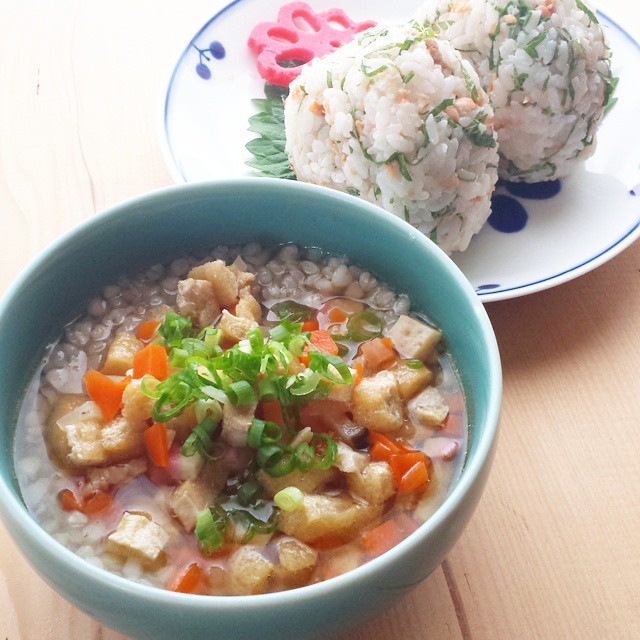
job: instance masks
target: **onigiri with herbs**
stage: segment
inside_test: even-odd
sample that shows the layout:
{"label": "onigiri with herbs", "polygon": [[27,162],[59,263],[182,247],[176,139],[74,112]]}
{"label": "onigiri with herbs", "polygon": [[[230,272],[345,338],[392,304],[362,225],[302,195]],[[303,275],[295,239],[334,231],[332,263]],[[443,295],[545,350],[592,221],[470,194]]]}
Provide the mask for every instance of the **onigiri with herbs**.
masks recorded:
{"label": "onigiri with herbs", "polygon": [[580,0],[428,0],[417,12],[416,19],[431,27],[437,35],[452,44],[476,69],[495,110],[495,129],[498,134],[500,157],[499,176],[512,181],[537,182],[564,177],[595,152],[595,136],[618,80],[612,76],[610,52],[601,26],[592,10]]}
{"label": "onigiri with herbs", "polygon": [[496,183],[498,158],[493,109],[475,71],[449,43],[434,38],[432,29],[416,22],[407,25],[380,27],[366,31],[336,51],[305,66],[299,76],[290,86],[290,93],[285,103],[286,151],[297,179],[346,192],[378,205],[406,220],[437,243],[447,253],[466,249],[473,235],[479,232],[490,214],[490,199]]}

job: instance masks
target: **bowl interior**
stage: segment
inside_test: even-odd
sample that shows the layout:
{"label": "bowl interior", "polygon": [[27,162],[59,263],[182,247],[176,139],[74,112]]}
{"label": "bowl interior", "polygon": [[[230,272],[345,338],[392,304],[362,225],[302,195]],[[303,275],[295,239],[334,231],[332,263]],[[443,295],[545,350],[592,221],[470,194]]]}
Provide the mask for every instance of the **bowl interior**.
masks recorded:
{"label": "bowl interior", "polygon": [[413,310],[424,312],[443,329],[462,379],[467,397],[470,426],[469,451],[462,479],[477,458],[480,465],[487,456],[494,436],[501,388],[500,369],[495,339],[485,312],[474,292],[457,268],[441,251],[410,226],[379,209],[350,196],[307,185],[267,179],[246,179],[235,181],[183,185],[148,194],[98,214],[56,242],[21,275],[0,304],[0,405],[4,409],[0,417],[0,506],[22,508],[13,472],[12,441],[18,410],[24,390],[48,343],[59,336],[62,326],[82,312],[88,299],[121,275],[198,250],[208,250],[217,245],[256,241],[266,245],[291,242],[349,256],[351,261],[369,270],[397,290],[409,294]]}

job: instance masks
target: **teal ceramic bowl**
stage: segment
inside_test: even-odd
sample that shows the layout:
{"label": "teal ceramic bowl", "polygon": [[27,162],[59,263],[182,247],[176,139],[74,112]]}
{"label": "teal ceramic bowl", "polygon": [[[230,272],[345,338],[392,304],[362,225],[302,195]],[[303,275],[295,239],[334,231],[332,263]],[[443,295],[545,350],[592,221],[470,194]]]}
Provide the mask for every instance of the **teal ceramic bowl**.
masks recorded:
{"label": "teal ceramic bowl", "polygon": [[[372,615],[427,577],[439,564],[460,535],[478,503],[491,467],[496,442],[501,393],[501,369],[495,337],[486,313],[464,276],[442,251],[406,223],[376,207],[347,195],[300,183],[262,179],[180,185],[135,198],[95,216],[68,233],[37,258],[13,285],[0,304],[0,495],[0,516],[24,555],[49,584],[71,602],[106,625],[136,639],[152,640],[305,638],[330,635]],[[469,452],[461,478],[439,510],[417,531],[384,555],[343,576],[291,591],[256,596],[222,597],[183,595],[136,584],[87,563],[53,539],[31,518],[22,501],[13,470],[12,443],[18,409],[27,384],[48,342],[60,335],[62,326],[83,310],[88,299],[122,274],[199,249],[254,240],[265,244],[291,242],[344,254],[411,298],[413,308],[425,312],[444,330],[467,393],[470,424]]]}

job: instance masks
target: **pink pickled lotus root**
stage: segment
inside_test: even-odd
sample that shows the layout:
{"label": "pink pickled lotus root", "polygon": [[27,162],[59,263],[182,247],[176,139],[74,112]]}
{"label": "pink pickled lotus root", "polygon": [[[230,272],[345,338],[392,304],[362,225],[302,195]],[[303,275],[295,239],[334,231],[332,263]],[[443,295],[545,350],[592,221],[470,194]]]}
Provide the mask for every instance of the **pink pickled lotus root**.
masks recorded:
{"label": "pink pickled lotus root", "polygon": [[[309,5],[303,2],[294,2],[282,6],[278,13],[277,22],[264,22],[259,24],[252,30],[248,42],[249,47],[257,54],[257,66],[261,77],[268,82],[276,85],[287,86],[300,74],[303,65],[285,68],[278,63],[285,60],[299,60],[306,63],[317,57],[321,57],[353,39],[354,35],[377,24],[374,20],[356,23],[340,9],[332,9],[323,13],[315,13]],[[296,20],[306,23],[310,30],[305,30],[296,25]]]}

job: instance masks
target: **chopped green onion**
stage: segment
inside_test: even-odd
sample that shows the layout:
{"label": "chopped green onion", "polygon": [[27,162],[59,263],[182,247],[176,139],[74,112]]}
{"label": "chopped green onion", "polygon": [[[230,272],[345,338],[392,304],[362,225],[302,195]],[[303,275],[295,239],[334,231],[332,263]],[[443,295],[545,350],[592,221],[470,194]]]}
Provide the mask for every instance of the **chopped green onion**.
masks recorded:
{"label": "chopped green onion", "polygon": [[269,331],[270,338],[275,341],[280,342],[284,342],[288,340],[291,336],[291,334],[287,328],[282,324],[278,324]]}
{"label": "chopped green onion", "polygon": [[322,378],[319,373],[307,369],[302,373],[296,376],[291,376],[289,379],[288,388],[291,395],[296,396],[305,396],[315,391]]}
{"label": "chopped green onion", "polygon": [[[329,469],[337,461],[337,443],[331,437],[326,434],[315,434],[311,442],[311,445],[314,449],[316,453],[316,462],[318,467],[324,470]],[[318,458],[318,454],[320,454],[321,458]]]}
{"label": "chopped green onion", "polygon": [[316,318],[316,311],[309,307],[300,303],[290,300],[274,304],[270,310],[276,314],[279,319],[285,319],[294,322],[302,322]]}
{"label": "chopped green onion", "polygon": [[264,446],[274,444],[282,438],[282,430],[278,425],[272,422],[265,421],[254,418],[249,430],[247,444],[254,449],[259,449]]}
{"label": "chopped green onion", "polygon": [[406,366],[412,369],[419,369],[423,367],[424,367],[424,363],[420,360],[416,359],[410,359],[405,361]]}
{"label": "chopped green onion", "polygon": [[170,361],[171,366],[176,367],[183,367],[186,363],[189,354],[187,350],[180,348],[176,347],[171,350]]}
{"label": "chopped green onion", "polygon": [[221,339],[222,333],[219,329],[216,329],[212,327],[206,327],[203,331],[202,341],[211,354],[215,353],[216,349],[219,345]]}
{"label": "chopped green onion", "polygon": [[227,395],[231,403],[235,405],[242,404],[247,404],[255,401],[255,392],[249,383],[245,380],[239,380],[239,381],[231,383],[227,389]]}
{"label": "chopped green onion", "polygon": [[192,331],[192,323],[190,318],[183,317],[171,311],[167,313],[163,322],[158,328],[159,335],[163,338],[166,345],[171,348],[180,346],[183,340],[191,335]]}
{"label": "chopped green onion", "polygon": [[194,407],[195,416],[200,424],[207,416],[217,421],[221,420],[222,416],[222,410],[218,401],[211,399],[200,399],[195,402]]}
{"label": "chopped green onion", "polygon": [[367,310],[363,310],[352,315],[347,322],[347,337],[354,342],[362,342],[373,338],[378,337],[382,334],[383,326],[382,319],[372,312]]}
{"label": "chopped green onion", "polygon": [[257,352],[261,350],[264,345],[264,338],[262,333],[260,329],[256,327],[250,330],[247,335],[248,340],[251,347],[252,352]]}
{"label": "chopped green onion", "polygon": [[228,396],[221,390],[209,385],[200,387],[200,391],[210,398],[216,400],[222,404],[228,404],[229,400]]}
{"label": "chopped green onion", "polygon": [[306,443],[303,443],[296,448],[294,455],[296,468],[304,473],[310,470],[316,463],[316,458],[314,449]]}
{"label": "chopped green onion", "polygon": [[299,357],[303,354],[304,348],[308,341],[302,336],[296,336],[290,340],[288,347],[292,354]]}
{"label": "chopped green onion", "polygon": [[141,390],[146,396],[154,399],[158,399],[162,395],[160,391],[157,390],[157,386],[159,381],[151,375],[147,374],[142,377],[140,385]]}
{"label": "chopped green onion", "polygon": [[289,512],[296,510],[303,504],[304,495],[300,489],[294,486],[289,486],[276,493],[274,497],[274,501],[278,507],[284,511]]}
{"label": "chopped green onion", "polygon": [[199,543],[200,549],[203,554],[209,554],[220,549],[224,543],[224,533],[228,525],[226,513],[220,507],[215,506],[201,511],[196,517],[195,533]]}
{"label": "chopped green onion", "polygon": [[277,388],[275,382],[270,378],[265,378],[261,379],[258,383],[258,394],[260,399],[268,400],[273,400],[277,399],[278,395]]}
{"label": "chopped green onion", "polygon": [[[310,361],[309,368],[313,371],[320,373],[322,376],[335,383],[342,384],[350,384],[352,380],[352,376],[351,371],[347,364],[340,357],[318,352],[319,351],[313,351],[309,352]],[[330,368],[331,367],[338,373],[337,377]]]}
{"label": "chopped green onion", "polygon": [[248,506],[255,501],[255,499],[260,493],[262,488],[259,482],[255,480],[251,480],[238,487],[237,495],[237,499],[240,504],[244,506]]}
{"label": "chopped green onion", "polygon": [[259,449],[257,455],[257,460],[259,465],[266,473],[272,477],[281,477],[288,474],[295,469],[295,463],[293,454],[290,449],[281,447],[274,445],[267,445]]}
{"label": "chopped green onion", "polygon": [[213,442],[212,437],[216,430],[218,425],[218,420],[207,417],[195,427],[184,443],[181,449],[181,454],[186,457],[193,457],[196,453],[200,453],[204,457],[211,460],[215,460],[220,458],[224,452],[220,443]]}

